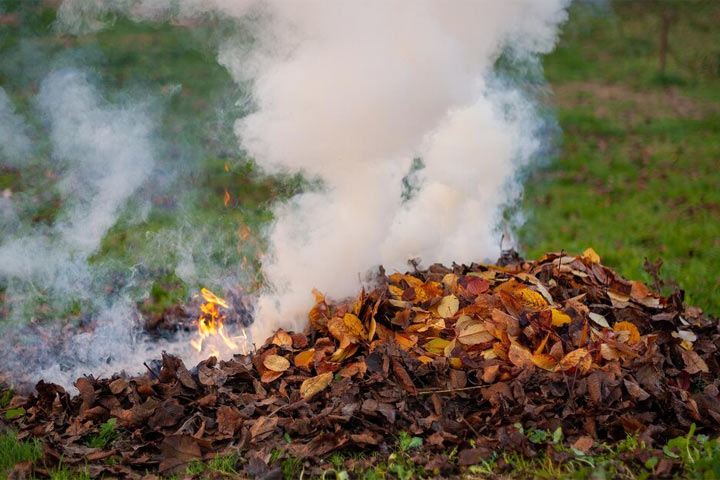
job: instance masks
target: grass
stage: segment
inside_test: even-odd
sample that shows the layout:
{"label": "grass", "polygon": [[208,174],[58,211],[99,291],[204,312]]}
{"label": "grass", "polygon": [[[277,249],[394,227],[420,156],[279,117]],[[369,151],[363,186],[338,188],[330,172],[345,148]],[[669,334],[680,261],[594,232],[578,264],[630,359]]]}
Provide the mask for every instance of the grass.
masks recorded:
{"label": "grass", "polygon": [[686,302],[699,306],[715,316],[720,314],[720,191],[715,187],[720,180],[717,164],[720,154],[720,73],[715,62],[720,58],[717,43],[709,40],[720,32],[712,19],[719,11],[708,2],[694,2],[683,7],[671,29],[669,59],[665,77],[681,79],[675,82],[657,81],[657,24],[661,4],[612,2],[613,12],[605,12],[576,1],[557,49],[544,60],[546,74],[555,95],[548,100],[557,105],[557,118],[564,135],[555,160],[530,173],[526,181],[524,207],[528,220],[519,232],[523,251],[530,259],[552,249],[578,252],[591,245],[601,255],[603,262],[629,278],[651,280],[642,267],[645,259],[664,259],[663,273],[687,291]]}

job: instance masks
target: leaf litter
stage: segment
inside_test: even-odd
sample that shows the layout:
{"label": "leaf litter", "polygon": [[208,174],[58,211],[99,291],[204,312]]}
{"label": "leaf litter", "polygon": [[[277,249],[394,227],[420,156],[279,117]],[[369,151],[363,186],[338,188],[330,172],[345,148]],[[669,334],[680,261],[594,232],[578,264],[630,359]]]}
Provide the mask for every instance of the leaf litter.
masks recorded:
{"label": "leaf litter", "polygon": [[[615,442],[637,433],[650,445],[684,433],[694,424],[704,433],[720,433],[720,365],[717,354],[720,343],[719,324],[696,308],[684,308],[680,290],[667,298],[651,292],[645,285],[625,279],[601,264],[599,256],[589,248],[582,256],[550,253],[535,261],[524,261],[516,255],[506,255],[497,264],[437,265],[403,274],[381,275],[376,288],[346,302],[330,302],[317,290],[304,333],[278,331],[253,355],[237,355],[227,362],[211,357],[189,370],[179,358],[168,355],[150,365],[143,376],[101,379],[82,377],[75,383],[79,393],[73,397],[60,386],[40,381],[29,395],[15,394],[5,409],[2,422],[22,439],[41,438],[45,444],[44,464],[87,465],[90,475],[141,478],[148,472],[166,475],[184,471],[191,462],[243,452],[248,476],[273,476],[272,452],[312,460],[344,448],[388,450],[388,441],[403,431],[424,439],[425,463],[435,466],[448,448],[458,448],[462,466],[502,447],[530,455],[538,454],[516,426],[545,431],[562,431],[576,451],[587,452],[595,442]],[[107,431],[108,422],[116,422],[120,433],[98,447],[87,440]],[[35,466],[36,477],[48,471]]]}

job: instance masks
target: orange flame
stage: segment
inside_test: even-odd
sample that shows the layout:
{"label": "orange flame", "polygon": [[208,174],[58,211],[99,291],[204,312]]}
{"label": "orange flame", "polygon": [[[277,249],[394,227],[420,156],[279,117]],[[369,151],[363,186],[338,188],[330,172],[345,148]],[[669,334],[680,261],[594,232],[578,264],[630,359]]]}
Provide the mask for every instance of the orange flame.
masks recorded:
{"label": "orange flame", "polygon": [[224,206],[226,206],[227,207],[230,201],[231,197],[227,189],[225,189],[224,198]]}
{"label": "orange flame", "polygon": [[224,166],[226,172],[229,172],[229,166],[226,162]]}
{"label": "orange flame", "polygon": [[232,352],[239,350],[244,354],[246,353],[245,344],[242,340],[247,340],[246,332],[243,328],[241,336],[230,337],[225,333],[224,324],[225,315],[221,313],[220,308],[228,309],[230,307],[226,301],[205,288],[201,288],[201,293],[205,301],[200,307],[202,313],[198,319],[198,338],[189,340],[191,344],[198,352],[202,353],[205,343],[209,343],[210,354],[220,358],[220,353],[217,346],[219,344]]}

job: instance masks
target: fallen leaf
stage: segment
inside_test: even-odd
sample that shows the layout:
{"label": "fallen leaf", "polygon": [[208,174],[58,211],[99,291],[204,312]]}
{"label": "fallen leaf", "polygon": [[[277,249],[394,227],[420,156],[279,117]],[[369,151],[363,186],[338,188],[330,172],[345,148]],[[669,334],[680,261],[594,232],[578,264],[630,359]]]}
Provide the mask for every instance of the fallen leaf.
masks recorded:
{"label": "fallen leaf", "polygon": [[569,370],[576,367],[580,373],[584,374],[588,372],[592,364],[592,359],[587,349],[583,348],[579,348],[566,354],[559,363],[559,368],[563,370]]}
{"label": "fallen leaf", "polygon": [[636,343],[640,341],[640,334],[636,326],[632,323],[625,321],[620,322],[616,322],[613,328],[616,332],[628,332],[628,337],[627,342],[632,344]]}
{"label": "fallen leaf", "polygon": [[510,345],[508,352],[508,358],[510,362],[519,367],[526,367],[532,363],[532,358],[533,354],[526,348],[519,345],[515,343]]}
{"label": "fallen leaf", "polygon": [[582,258],[586,260],[590,263],[594,263],[597,264],[601,262],[599,255],[595,252],[593,248],[588,248],[582,253]]}
{"label": "fallen leaf", "polygon": [[300,388],[300,394],[304,399],[308,399],[326,388],[331,382],[333,378],[333,373],[327,372],[311,378],[306,379],[302,384]]}
{"label": "fallen leaf", "polygon": [[315,350],[316,349],[312,348],[295,355],[294,360],[295,366],[301,368],[308,370],[310,369],[310,366],[314,358]]}
{"label": "fallen leaf", "polygon": [[690,375],[702,372],[705,373],[709,373],[709,368],[705,361],[694,351],[682,350],[681,353],[683,360],[685,364],[685,372],[686,370]]}
{"label": "fallen leaf", "polygon": [[442,317],[447,318],[454,316],[457,312],[459,308],[459,301],[456,296],[451,294],[444,297],[437,306],[437,311],[438,315]]}
{"label": "fallen leaf", "polygon": [[560,327],[567,324],[571,323],[571,317],[564,313],[563,313],[556,309],[551,309],[552,315],[552,325],[555,327]]}
{"label": "fallen leaf", "polygon": [[287,370],[290,366],[290,362],[285,358],[281,356],[277,355],[267,355],[263,361],[263,365],[268,369],[274,372],[279,372],[281,373]]}
{"label": "fallen leaf", "polygon": [[536,366],[545,370],[554,371],[557,362],[554,357],[547,354],[537,353],[532,355],[531,362]]}

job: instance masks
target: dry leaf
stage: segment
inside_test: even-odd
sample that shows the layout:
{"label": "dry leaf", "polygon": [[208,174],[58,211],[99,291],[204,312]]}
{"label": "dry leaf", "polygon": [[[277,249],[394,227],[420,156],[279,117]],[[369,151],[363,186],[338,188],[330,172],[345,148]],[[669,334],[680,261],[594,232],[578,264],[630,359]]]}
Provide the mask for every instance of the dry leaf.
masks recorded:
{"label": "dry leaf", "polygon": [[576,367],[580,373],[584,374],[588,372],[592,364],[592,359],[587,349],[583,348],[579,348],[566,354],[559,363],[559,367],[563,370],[569,370]]}
{"label": "dry leaf", "polygon": [[508,358],[510,362],[519,367],[526,367],[532,363],[532,358],[533,354],[527,349],[515,343],[512,343],[508,351]]}
{"label": "dry leaf", "polygon": [[461,331],[457,332],[457,342],[467,345],[475,345],[492,341],[496,338],[487,331],[483,323],[479,322],[474,323],[466,323]]}
{"label": "dry leaf", "polygon": [[293,342],[292,341],[292,337],[287,333],[284,330],[280,329],[275,334],[271,343],[278,346],[292,346]]}
{"label": "dry leaf", "polygon": [[281,373],[287,370],[290,366],[290,362],[285,358],[281,356],[275,355],[267,355],[263,361],[263,365],[268,369],[274,372],[279,372]]}
{"label": "dry leaf", "polygon": [[704,373],[708,373],[709,369],[705,361],[694,351],[682,350],[681,353],[684,362],[686,366],[685,369],[689,374],[694,374],[702,372]]}
{"label": "dry leaf", "polygon": [[532,355],[531,362],[536,366],[542,369],[550,371],[554,371],[557,362],[553,356],[547,354],[537,353]]}
{"label": "dry leaf", "polygon": [[314,359],[315,349],[311,348],[296,355],[294,359],[295,366],[301,368],[309,370],[310,366]]}
{"label": "dry leaf", "polygon": [[613,329],[617,332],[628,332],[628,337],[627,342],[632,344],[636,343],[640,341],[640,334],[636,326],[629,322],[624,321],[622,322],[618,322],[614,325]]}
{"label": "dry leaf", "polygon": [[300,394],[306,400],[323,390],[330,384],[334,376],[332,372],[327,372],[305,380],[300,387]]}
{"label": "dry leaf", "polygon": [[590,263],[596,263],[596,264],[601,262],[601,260],[598,254],[592,248],[588,248],[582,253],[582,258],[586,260]]}
{"label": "dry leaf", "polygon": [[552,315],[552,325],[555,327],[560,327],[567,324],[571,323],[571,317],[566,314],[559,311],[555,309],[551,309]]}
{"label": "dry leaf", "polygon": [[448,295],[444,297],[436,307],[438,315],[441,317],[448,318],[454,316],[457,312],[459,308],[459,302],[458,298],[454,295]]}

